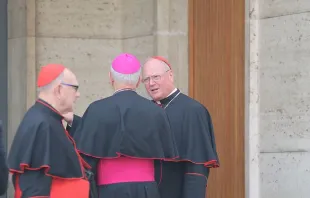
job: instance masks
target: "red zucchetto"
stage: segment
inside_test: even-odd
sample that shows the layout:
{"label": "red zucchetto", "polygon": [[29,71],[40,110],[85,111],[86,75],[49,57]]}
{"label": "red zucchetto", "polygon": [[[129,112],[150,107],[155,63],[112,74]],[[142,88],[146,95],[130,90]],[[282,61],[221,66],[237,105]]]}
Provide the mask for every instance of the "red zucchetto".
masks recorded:
{"label": "red zucchetto", "polygon": [[161,56],[153,56],[152,58],[163,62],[168,65],[170,69],[172,69],[170,63],[169,64],[168,60]]}
{"label": "red zucchetto", "polygon": [[38,87],[42,87],[47,85],[54,81],[66,68],[62,65],[58,64],[49,64],[47,65],[42,67],[39,73],[37,81],[37,85]]}

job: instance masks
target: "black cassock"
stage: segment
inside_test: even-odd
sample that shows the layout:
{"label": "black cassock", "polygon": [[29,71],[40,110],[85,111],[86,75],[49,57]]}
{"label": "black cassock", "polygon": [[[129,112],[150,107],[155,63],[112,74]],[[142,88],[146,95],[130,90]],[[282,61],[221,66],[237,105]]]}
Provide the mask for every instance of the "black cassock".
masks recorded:
{"label": "black cassock", "polygon": [[[76,121],[73,125],[70,131],[73,136],[79,150],[84,156],[86,161],[93,167],[92,171],[96,174],[96,170],[99,159],[105,159],[123,156],[146,159],[175,159],[178,155],[175,140],[171,131],[168,119],[164,110],[158,107],[152,102],[140,96],[136,92],[129,90],[118,92],[111,96],[104,99],[93,102],[87,109],[81,120],[75,116]],[[155,182],[129,182],[104,185],[98,186],[99,197],[120,198],[126,197],[129,198],[159,198],[158,187],[157,183]]]}
{"label": "black cassock", "polygon": [[[25,115],[17,131],[13,141],[9,155],[8,162],[10,171],[13,175],[13,183],[15,187],[15,198],[34,197],[50,197],[51,194],[60,193],[64,197],[72,196],[72,192],[77,192],[73,196],[78,197],[76,194],[82,191],[88,193],[89,184],[84,174],[84,170],[83,166],[89,167],[79,156],[72,138],[67,133],[62,123],[63,117],[50,105],[44,101],[39,99],[28,111]],[[78,181],[84,183],[85,189],[80,189],[81,185],[71,185],[73,181]],[[70,189],[59,186],[59,182],[67,186],[70,184]]]}
{"label": "black cassock", "polygon": [[157,180],[160,184],[159,187],[161,198],[205,198],[207,181],[209,174],[209,168],[214,168],[219,167],[219,162],[217,154],[212,122],[211,117],[207,109],[203,105],[187,96],[176,90],[172,95],[160,101],[163,108],[165,109],[169,119],[171,128],[176,140],[179,154],[178,162],[169,162],[157,163],[156,168],[156,176]]}

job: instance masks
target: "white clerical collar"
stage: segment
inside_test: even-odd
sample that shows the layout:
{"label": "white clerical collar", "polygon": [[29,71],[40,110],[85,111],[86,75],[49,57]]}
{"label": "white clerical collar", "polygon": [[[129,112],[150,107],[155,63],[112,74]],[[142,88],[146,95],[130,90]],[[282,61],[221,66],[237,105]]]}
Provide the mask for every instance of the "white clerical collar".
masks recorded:
{"label": "white clerical collar", "polygon": [[[175,88],[166,98],[168,97],[177,91],[177,88]],[[161,102],[160,101],[156,101],[156,103],[161,104]]]}
{"label": "white clerical collar", "polygon": [[166,98],[168,97],[177,91],[177,88],[175,88]]}

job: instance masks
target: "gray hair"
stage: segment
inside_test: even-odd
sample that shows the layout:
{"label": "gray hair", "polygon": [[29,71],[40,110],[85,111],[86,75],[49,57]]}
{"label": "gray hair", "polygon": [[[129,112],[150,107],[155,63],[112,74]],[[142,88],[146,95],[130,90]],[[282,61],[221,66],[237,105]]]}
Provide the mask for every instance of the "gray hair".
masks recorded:
{"label": "gray hair", "polygon": [[117,82],[120,83],[130,85],[134,85],[138,83],[140,75],[141,75],[141,67],[136,73],[130,74],[122,74],[114,70],[112,66],[110,70],[112,78]]}
{"label": "gray hair", "polygon": [[39,87],[38,90],[40,92],[48,90],[52,88],[55,84],[60,83],[63,81],[64,77],[64,72],[62,72],[57,78],[50,83],[42,87]]}

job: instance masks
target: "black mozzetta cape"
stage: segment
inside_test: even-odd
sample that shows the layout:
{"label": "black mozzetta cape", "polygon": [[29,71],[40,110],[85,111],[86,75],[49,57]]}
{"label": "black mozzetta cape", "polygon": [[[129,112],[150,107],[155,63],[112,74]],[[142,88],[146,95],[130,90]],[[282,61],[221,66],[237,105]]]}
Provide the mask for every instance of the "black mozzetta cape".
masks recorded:
{"label": "black mozzetta cape", "polygon": [[38,100],[33,107],[31,107],[24,117],[18,129],[13,142],[12,145],[9,156],[9,167],[12,172],[22,173],[26,169],[37,169],[42,168],[46,170],[46,174],[63,178],[81,178],[83,176],[79,158],[75,150],[72,142],[69,138],[62,124],[63,117],[54,109],[48,104],[42,100]]}
{"label": "black mozzetta cape", "polygon": [[214,133],[210,114],[204,106],[198,102],[183,94],[178,89],[170,96],[160,101],[162,107],[166,110],[172,131],[175,137],[179,153],[179,158],[174,162],[163,162],[161,171],[161,165],[157,165],[157,169],[156,174],[158,182],[160,182],[160,190],[162,198],[204,198],[208,175],[209,175],[209,168],[214,168],[219,167],[219,162],[217,154]]}
{"label": "black mozzetta cape", "polygon": [[[63,117],[52,107],[43,100],[38,100],[28,111],[25,115],[17,131],[12,144],[8,159],[10,172],[13,174],[13,182],[15,183],[16,176],[19,175],[20,179],[19,184],[21,189],[25,189],[23,196],[49,196],[51,181],[53,177],[68,179],[79,178],[83,178],[83,170],[84,172],[82,161],[79,157],[74,143],[62,125],[62,121]],[[42,181],[39,186],[35,181],[39,179]]]}
{"label": "black mozzetta cape", "polygon": [[136,92],[129,90],[118,92],[107,98],[96,101],[90,105],[87,109],[74,133],[74,138],[76,142],[78,150],[85,155],[97,158],[110,158],[124,156],[141,158],[164,159],[172,159],[177,158],[178,154],[174,138],[172,134],[168,120],[164,110],[159,108],[150,101],[140,96]]}

